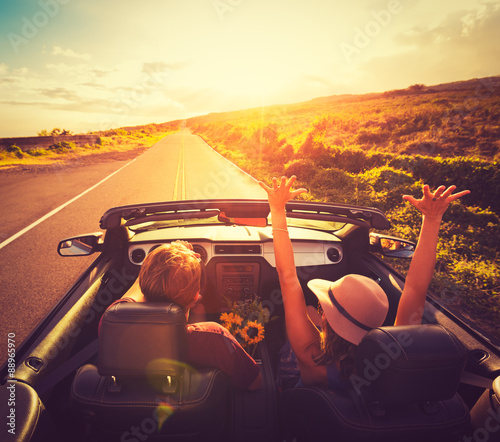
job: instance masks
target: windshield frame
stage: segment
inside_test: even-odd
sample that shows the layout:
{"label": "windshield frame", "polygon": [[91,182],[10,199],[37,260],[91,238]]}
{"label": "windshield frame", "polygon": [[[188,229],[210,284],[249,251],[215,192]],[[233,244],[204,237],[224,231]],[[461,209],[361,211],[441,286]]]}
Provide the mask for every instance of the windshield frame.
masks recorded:
{"label": "windshield frame", "polygon": [[[150,203],[118,207],[109,210],[101,217],[100,224],[101,229],[109,229],[125,227],[133,231],[145,230],[134,226],[148,224],[146,230],[150,230],[154,228],[166,228],[171,226],[206,225],[231,225],[235,223],[222,222],[216,216],[223,212],[229,216],[239,218],[266,218],[270,225],[270,212],[268,200],[236,200],[227,200],[178,201],[159,203]],[[366,228],[373,228],[385,230],[390,228],[390,223],[383,212],[376,208],[328,203],[304,201],[289,201],[286,206],[288,226],[307,228],[329,232],[334,232],[344,228],[346,224],[351,224]]]}

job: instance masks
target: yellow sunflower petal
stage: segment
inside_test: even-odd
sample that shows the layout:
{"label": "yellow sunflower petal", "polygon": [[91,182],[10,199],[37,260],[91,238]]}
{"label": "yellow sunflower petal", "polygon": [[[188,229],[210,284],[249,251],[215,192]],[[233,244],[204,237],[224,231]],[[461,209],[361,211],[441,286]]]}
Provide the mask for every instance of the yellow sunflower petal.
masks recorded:
{"label": "yellow sunflower petal", "polygon": [[233,314],[233,323],[237,325],[241,325],[243,320],[241,316],[237,314]]}
{"label": "yellow sunflower petal", "polygon": [[[246,343],[250,345],[252,344],[256,344],[264,339],[264,328],[261,324],[256,321],[249,321],[246,326],[242,329],[241,334]],[[253,328],[257,330],[257,334],[255,336],[251,337],[249,336],[248,331],[252,328]]]}

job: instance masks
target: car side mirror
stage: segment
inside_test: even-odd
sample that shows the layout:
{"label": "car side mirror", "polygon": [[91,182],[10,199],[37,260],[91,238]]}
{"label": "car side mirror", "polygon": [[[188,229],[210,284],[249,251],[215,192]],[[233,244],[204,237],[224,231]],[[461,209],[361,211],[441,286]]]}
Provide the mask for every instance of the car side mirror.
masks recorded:
{"label": "car side mirror", "polygon": [[91,234],[80,236],[68,238],[63,240],[59,242],[58,249],[59,255],[64,256],[86,256],[100,250],[102,242],[100,241],[103,235],[102,231]]}
{"label": "car side mirror", "polygon": [[378,234],[379,233],[370,232],[370,251],[382,253],[384,256],[394,258],[403,258],[408,259],[413,257],[416,245],[414,242],[408,241],[397,237]]}

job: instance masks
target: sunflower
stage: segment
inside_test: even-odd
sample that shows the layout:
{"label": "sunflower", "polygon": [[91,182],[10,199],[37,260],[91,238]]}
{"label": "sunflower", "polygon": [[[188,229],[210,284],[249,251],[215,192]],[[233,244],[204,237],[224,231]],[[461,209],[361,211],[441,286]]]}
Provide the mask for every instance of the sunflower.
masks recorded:
{"label": "sunflower", "polygon": [[264,339],[264,329],[263,325],[256,321],[248,321],[246,326],[240,331],[240,334],[245,341],[249,345],[256,344]]}
{"label": "sunflower", "polygon": [[233,325],[238,326],[236,325],[241,325],[243,320],[239,315],[232,312],[228,313],[225,312],[221,314],[220,319],[223,323],[223,326],[229,330],[230,330]]}

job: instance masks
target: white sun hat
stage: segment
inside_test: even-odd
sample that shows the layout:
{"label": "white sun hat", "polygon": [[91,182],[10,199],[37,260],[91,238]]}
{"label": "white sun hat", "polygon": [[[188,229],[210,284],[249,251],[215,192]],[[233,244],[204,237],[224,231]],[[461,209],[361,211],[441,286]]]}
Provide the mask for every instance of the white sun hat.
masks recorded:
{"label": "white sun hat", "polygon": [[318,299],[328,322],[331,328],[340,336],[353,344],[358,345],[362,338],[369,330],[379,327],[383,324],[388,312],[389,305],[387,297],[382,288],[373,280],[365,276],[354,274],[349,274],[333,282],[321,279],[314,279],[308,282],[308,286]]}

